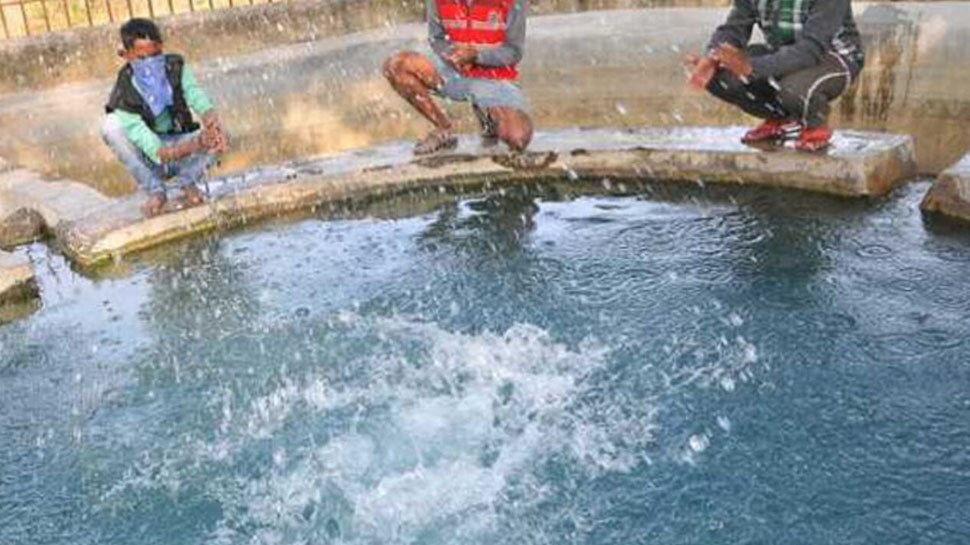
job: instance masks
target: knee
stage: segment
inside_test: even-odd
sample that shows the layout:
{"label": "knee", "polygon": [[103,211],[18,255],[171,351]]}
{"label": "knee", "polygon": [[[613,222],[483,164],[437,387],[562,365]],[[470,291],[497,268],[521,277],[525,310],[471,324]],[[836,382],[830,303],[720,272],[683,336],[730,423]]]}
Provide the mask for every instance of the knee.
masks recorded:
{"label": "knee", "polygon": [[531,121],[523,114],[519,114],[513,119],[501,119],[498,124],[497,131],[500,139],[508,145],[511,150],[516,151],[522,151],[528,146],[532,139],[533,135],[533,127]]}
{"label": "knee", "polygon": [[411,51],[400,51],[392,55],[385,60],[382,67],[382,71],[385,78],[392,83],[398,82],[403,74],[407,72],[410,66],[414,64],[420,56],[418,53]]}

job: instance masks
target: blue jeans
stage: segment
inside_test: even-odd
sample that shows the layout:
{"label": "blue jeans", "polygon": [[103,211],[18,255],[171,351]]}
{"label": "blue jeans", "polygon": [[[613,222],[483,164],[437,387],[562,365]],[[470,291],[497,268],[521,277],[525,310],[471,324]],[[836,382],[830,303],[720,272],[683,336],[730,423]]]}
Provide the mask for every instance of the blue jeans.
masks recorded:
{"label": "blue jeans", "polygon": [[[101,132],[103,140],[113,151],[127,170],[148,194],[165,193],[164,180],[174,178],[177,186],[181,188],[199,184],[203,179],[213,157],[205,150],[201,150],[179,160],[157,165],[128,139],[119,120],[114,115],[108,114],[103,122]],[[196,136],[198,132],[178,135],[159,135],[165,147]]]}

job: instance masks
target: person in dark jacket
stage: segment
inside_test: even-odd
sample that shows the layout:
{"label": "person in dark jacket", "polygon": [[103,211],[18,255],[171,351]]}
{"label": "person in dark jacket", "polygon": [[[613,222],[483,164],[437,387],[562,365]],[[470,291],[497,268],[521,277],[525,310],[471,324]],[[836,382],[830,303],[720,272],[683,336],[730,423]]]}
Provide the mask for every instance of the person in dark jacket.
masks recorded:
{"label": "person in dark jacket", "polygon": [[[863,67],[864,54],[859,33],[854,21],[850,0],[734,0],[732,9],[725,23],[716,29],[703,56],[689,56],[687,62],[692,66],[691,83],[765,121],[759,126],[745,134],[742,141],[749,144],[795,140],[796,150],[815,151],[828,147],[832,134],[828,122],[829,104],[848,89]],[[767,43],[750,45],[754,25],[761,27]]]}
{"label": "person in dark jacket", "polygon": [[[150,217],[158,214],[164,209],[167,199],[164,182],[168,178],[174,178],[181,189],[188,205],[199,205],[205,200],[198,186],[214,156],[228,150],[228,140],[210,99],[198,85],[193,72],[180,55],[163,53],[161,32],[151,20],[136,18],[125,23],[120,30],[122,45],[119,55],[127,62],[120,70],[106,107],[107,115],[102,126],[102,137],[139,184],[150,196],[142,210]],[[202,127],[194,120],[193,111],[201,117]]]}

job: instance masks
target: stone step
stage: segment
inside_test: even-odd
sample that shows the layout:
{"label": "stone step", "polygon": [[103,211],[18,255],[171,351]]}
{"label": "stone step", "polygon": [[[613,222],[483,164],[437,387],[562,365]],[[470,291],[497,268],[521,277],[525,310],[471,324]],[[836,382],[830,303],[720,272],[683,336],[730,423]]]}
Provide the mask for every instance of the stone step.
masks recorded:
{"label": "stone step", "polygon": [[6,321],[9,308],[18,306],[36,297],[38,293],[34,272],[29,260],[24,257],[0,251],[0,322]]}
{"label": "stone step", "polygon": [[62,223],[69,223],[86,216],[93,210],[108,204],[113,200],[86,185],[74,181],[48,178],[36,172],[0,160],[0,248],[7,248],[42,238],[48,228],[52,230]]}
{"label": "stone step", "polygon": [[838,132],[830,149],[822,153],[801,153],[789,149],[759,150],[739,144],[743,127],[694,128],[625,130],[607,129],[576,129],[538,134],[530,150],[532,160],[555,159],[536,169],[510,169],[500,157],[479,147],[477,138],[465,137],[454,153],[415,160],[410,151],[412,143],[396,143],[294,162],[275,167],[259,168],[212,182],[214,189],[212,201],[196,208],[177,210],[149,219],[142,218],[139,206],[145,197],[134,196],[93,207],[83,219],[62,223],[55,231],[62,249],[81,266],[89,266],[201,232],[241,225],[256,220],[356,197],[394,193],[426,187],[477,185],[487,182],[510,183],[519,180],[551,179],[634,180],[648,179],[711,183],[753,184],[809,190],[845,196],[882,196],[900,183],[916,176],[913,142],[909,136],[878,133]]}
{"label": "stone step", "polygon": [[939,175],[921,203],[921,209],[926,212],[933,213],[938,213],[944,216],[965,221],[970,221],[970,154],[966,154],[962,159]]}
{"label": "stone step", "polygon": [[21,207],[6,199],[0,193],[0,248],[9,248],[36,240],[42,237],[44,230],[44,219],[33,209]]}
{"label": "stone step", "polygon": [[55,228],[59,223],[74,221],[89,214],[92,209],[108,204],[112,200],[89,186],[75,181],[48,177],[26,168],[12,167],[4,171],[0,169],[0,200],[4,209],[14,211],[21,209],[35,210],[50,228]]}

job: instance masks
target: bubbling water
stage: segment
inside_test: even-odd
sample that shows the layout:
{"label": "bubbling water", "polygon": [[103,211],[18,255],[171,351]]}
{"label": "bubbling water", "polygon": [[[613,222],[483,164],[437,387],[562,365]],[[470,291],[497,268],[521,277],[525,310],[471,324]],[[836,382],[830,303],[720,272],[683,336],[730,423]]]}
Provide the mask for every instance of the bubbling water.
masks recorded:
{"label": "bubbling water", "polygon": [[[522,323],[501,332],[460,333],[403,316],[371,318],[344,312],[327,323],[330,342],[349,344],[333,350],[335,354],[357,353],[348,361],[319,361],[299,373],[290,373],[274,387],[254,396],[225,385],[209,402],[212,421],[197,432],[151,449],[100,497],[101,510],[121,510],[145,494],[177,495],[187,487],[219,504],[222,515],[209,535],[208,543],[494,543],[509,521],[545,502],[552,491],[539,475],[549,463],[565,464],[585,479],[612,472],[625,472],[651,462],[649,452],[665,452],[654,444],[660,398],[692,383],[721,384],[752,358],[753,346],[727,344],[733,363],[720,367],[710,363],[656,379],[657,389],[639,399],[603,397],[601,376],[610,364],[610,350],[591,338],[573,347],[554,341],[546,330]],[[353,374],[334,371],[339,367],[355,369]]]}
{"label": "bubbling water", "polygon": [[55,278],[41,277],[48,308],[0,332],[0,543],[95,545],[482,543],[494,544],[771,543],[798,541],[949,542],[965,528],[967,423],[964,261],[954,257],[970,244],[964,235],[928,232],[914,211],[923,187],[878,204],[784,193],[696,187],[669,193],[648,185],[639,197],[589,196],[563,202],[556,185],[445,201],[415,217],[312,220],[180,246],[177,260],[135,267],[133,277],[92,281],[72,275],[54,255]]}

